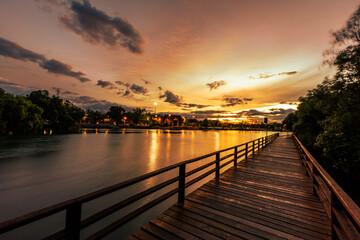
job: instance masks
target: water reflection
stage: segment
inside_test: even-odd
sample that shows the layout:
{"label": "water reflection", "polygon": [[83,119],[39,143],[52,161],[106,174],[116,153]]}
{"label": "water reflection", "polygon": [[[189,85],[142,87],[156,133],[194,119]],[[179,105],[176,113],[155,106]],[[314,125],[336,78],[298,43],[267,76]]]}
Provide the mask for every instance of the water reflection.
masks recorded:
{"label": "water reflection", "polygon": [[13,137],[0,138],[0,221],[23,214],[53,204],[91,192],[172,164],[199,156],[221,149],[229,147],[264,136],[264,132],[212,131],[201,131],[183,130],[175,131],[122,129],[114,134],[111,129],[106,135],[104,129],[98,129],[96,135],[94,131],[87,130],[80,134],[68,135],[24,137],[20,139]]}
{"label": "water reflection", "polygon": [[155,132],[152,132],[151,135],[151,142],[149,156],[149,172],[152,171],[156,170],[156,166],[157,166],[156,162],[158,158],[158,138],[159,134]]}

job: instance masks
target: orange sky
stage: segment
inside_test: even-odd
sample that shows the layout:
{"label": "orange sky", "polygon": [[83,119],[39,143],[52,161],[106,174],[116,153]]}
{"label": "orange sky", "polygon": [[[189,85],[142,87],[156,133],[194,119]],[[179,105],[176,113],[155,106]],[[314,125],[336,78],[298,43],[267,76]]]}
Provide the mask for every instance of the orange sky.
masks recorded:
{"label": "orange sky", "polygon": [[[258,109],[252,116],[262,116],[261,112],[279,111],[269,116],[279,120],[297,105],[290,105],[322,81],[324,77],[331,74],[330,69],[321,66],[323,51],[330,46],[330,30],[338,30],[359,4],[356,0],[304,0],[300,1],[278,0],[232,0],[144,1],[97,0],[72,2],[65,0],[1,0],[0,6],[0,86],[11,93],[25,94],[34,89],[46,89],[55,95],[55,89],[60,89],[60,97],[71,100],[79,106],[105,110],[112,104],[119,104],[130,107],[143,107],[154,112],[154,102],[158,103],[157,112],[178,112],[189,116],[195,113],[200,117],[208,117],[217,112],[231,113]],[[36,60],[29,58],[26,51],[40,55]],[[90,81],[78,81],[83,77]]]}

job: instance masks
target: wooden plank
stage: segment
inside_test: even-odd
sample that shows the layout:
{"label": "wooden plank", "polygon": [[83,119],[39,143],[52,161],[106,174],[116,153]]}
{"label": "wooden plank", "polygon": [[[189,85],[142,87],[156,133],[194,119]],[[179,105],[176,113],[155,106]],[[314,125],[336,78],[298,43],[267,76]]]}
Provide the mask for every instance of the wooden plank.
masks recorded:
{"label": "wooden plank", "polygon": [[263,213],[257,213],[253,211],[246,210],[229,205],[224,201],[218,201],[214,199],[203,198],[199,197],[188,199],[192,201],[188,205],[196,204],[197,207],[202,206],[210,207],[217,210],[220,210],[224,213],[239,216],[243,219],[260,224],[264,226],[267,226],[277,230],[307,239],[314,239],[318,238],[322,239],[327,237],[326,234],[326,230],[319,231],[319,228],[315,228],[309,229],[311,225],[303,226],[305,225],[300,226],[296,225],[293,221],[286,222],[286,219],[277,219],[272,216],[272,217],[267,216]]}
{"label": "wooden plank", "polygon": [[[330,239],[331,233],[331,223],[318,197],[313,195],[313,183],[305,174],[305,169],[302,165],[301,160],[293,141],[289,136],[279,138],[257,154],[249,156],[247,160],[239,162],[237,166],[230,168],[221,174],[218,179],[212,180],[185,197],[185,202],[181,204],[175,204],[157,218],[151,221],[149,227],[157,227],[156,231],[165,231],[157,234],[167,233],[181,238],[218,239]],[[142,228],[145,232],[150,233],[154,236],[162,238],[149,231],[155,231]],[[250,146],[249,153],[253,152]]]}
{"label": "wooden plank", "polygon": [[[146,240],[144,239],[149,240],[154,240],[158,239],[158,238],[148,233],[141,229],[137,231],[132,235],[138,239],[142,240],[142,239]],[[127,240],[129,240],[128,238]]]}

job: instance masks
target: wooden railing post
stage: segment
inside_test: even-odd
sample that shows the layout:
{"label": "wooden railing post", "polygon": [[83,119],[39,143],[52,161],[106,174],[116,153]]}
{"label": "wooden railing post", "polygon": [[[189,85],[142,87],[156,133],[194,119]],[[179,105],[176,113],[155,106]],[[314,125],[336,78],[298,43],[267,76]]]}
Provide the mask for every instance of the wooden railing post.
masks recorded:
{"label": "wooden railing post", "polygon": [[252,154],[254,157],[255,149],[255,141],[256,140],[252,141]]}
{"label": "wooden railing post", "polygon": [[262,137],[262,148],[264,148],[264,137]]}
{"label": "wooden railing post", "polygon": [[236,146],[234,149],[234,167],[238,166],[237,165],[237,161],[238,149]]}
{"label": "wooden railing post", "polygon": [[219,179],[220,175],[220,152],[217,152],[216,155],[216,179]]}
{"label": "wooden railing post", "polygon": [[186,168],[186,164],[181,164],[179,167],[179,181],[178,188],[179,186],[178,195],[178,203],[184,203],[185,195],[185,180]]}
{"label": "wooden railing post", "polygon": [[248,143],[246,143],[245,152],[245,158],[247,161],[248,157]]}
{"label": "wooden railing post", "polygon": [[258,152],[260,152],[260,139],[258,139]]}
{"label": "wooden railing post", "polygon": [[69,240],[79,240],[80,238],[80,233],[81,213],[81,204],[79,203],[73,203],[75,204],[71,204],[66,210],[66,229],[67,235],[66,239]]}

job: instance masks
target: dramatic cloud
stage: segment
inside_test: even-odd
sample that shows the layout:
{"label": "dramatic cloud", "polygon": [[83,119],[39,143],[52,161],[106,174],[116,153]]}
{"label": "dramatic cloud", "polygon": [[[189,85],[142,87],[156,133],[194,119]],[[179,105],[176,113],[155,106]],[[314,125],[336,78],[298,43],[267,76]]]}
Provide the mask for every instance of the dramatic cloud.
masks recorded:
{"label": "dramatic cloud", "polygon": [[123,94],[124,98],[126,96],[132,96],[131,92],[128,90],[126,90]]}
{"label": "dramatic cloud", "polygon": [[254,99],[252,98],[243,98],[243,101],[248,102],[248,101],[252,101]]}
{"label": "dramatic cloud", "polygon": [[217,89],[222,86],[226,85],[226,82],[223,80],[219,80],[221,81],[215,81],[211,83],[207,83],[206,86],[210,88],[210,91],[214,89]]}
{"label": "dramatic cloud", "polygon": [[71,70],[72,68],[70,65],[66,64],[65,64],[54,59],[50,59],[52,60],[45,60],[38,64],[43,68],[45,69],[49,72],[51,73],[69,76],[76,78],[80,81],[83,82],[87,82],[91,80],[82,76],[85,74],[81,72],[75,72]]}
{"label": "dramatic cloud", "polygon": [[181,106],[185,108],[185,109],[188,108],[196,108],[200,109],[212,106],[210,105],[195,104],[193,103],[181,103]]}
{"label": "dramatic cloud", "polygon": [[132,84],[130,88],[133,93],[137,94],[141,94],[145,95],[148,91],[147,89],[141,86],[134,84]]}
{"label": "dramatic cloud", "polygon": [[24,48],[17,44],[2,38],[0,38],[0,55],[24,61],[29,61],[37,63],[41,63],[41,62],[46,60],[46,58],[42,55],[31,51]]}
{"label": "dramatic cloud", "polygon": [[99,80],[98,80],[96,85],[101,87],[104,88],[111,89],[115,89],[117,88],[115,84],[109,81]]}
{"label": "dramatic cloud", "polygon": [[126,86],[126,87],[130,87],[131,85],[132,84],[121,82],[123,81],[116,81],[115,83],[119,85]]}
{"label": "dramatic cloud", "polygon": [[292,71],[288,72],[283,72],[275,74],[273,73],[266,73],[260,74],[257,76],[251,76],[248,78],[253,79],[265,79],[276,76],[287,75],[294,75],[298,73],[297,71]]}
{"label": "dramatic cloud", "polygon": [[243,111],[236,113],[239,115],[247,118],[251,120],[258,120],[264,117],[267,117],[272,120],[280,121],[284,119],[289,113],[292,113],[296,111],[293,109],[273,108],[271,109],[261,111],[256,109],[252,109]]}
{"label": "dramatic cloud", "polygon": [[77,72],[70,70],[73,68],[69,65],[61,62],[54,59],[49,59],[51,60],[46,59],[43,55],[33,52],[24,48],[17,44],[2,38],[0,38],[0,55],[24,61],[30,61],[36,63],[38,63],[40,67],[46,70],[51,73],[68,76],[73,77],[84,83],[91,80],[83,76],[86,75],[81,72]]}
{"label": "dramatic cloud", "polygon": [[[107,101],[108,100],[99,100],[95,98],[88,96],[81,96],[73,98],[70,97],[65,99],[70,101],[76,105],[82,108],[86,109],[90,109],[99,111],[104,112],[108,111],[111,106],[119,105],[119,104]],[[126,109],[126,110],[130,110],[132,108],[127,106],[122,105],[122,107]]]}
{"label": "dramatic cloud", "polygon": [[180,106],[182,101],[182,97],[178,95],[177,95],[172,92],[168,90],[166,90],[164,94],[159,96],[160,99],[165,99],[164,102],[167,102],[175,105]]}
{"label": "dramatic cloud", "polygon": [[123,94],[127,94],[122,96],[129,96],[130,94],[129,90],[130,90],[135,94],[141,94],[146,95],[144,94],[148,93],[148,89],[144,87],[133,83],[134,84],[127,83],[120,81],[116,81],[115,83],[121,86],[126,86],[124,87],[130,88]]}
{"label": "dramatic cloud", "polygon": [[142,36],[134,28],[131,24],[119,17],[110,17],[104,12],[97,9],[90,4],[89,0],[84,0],[83,3],[73,1],[70,8],[71,14],[70,16],[64,16],[60,18],[60,20],[66,28],[72,31],[82,37],[84,41],[96,44],[101,43],[110,46],[115,46],[119,45],[126,48],[133,53],[142,53],[143,43],[144,42]]}

